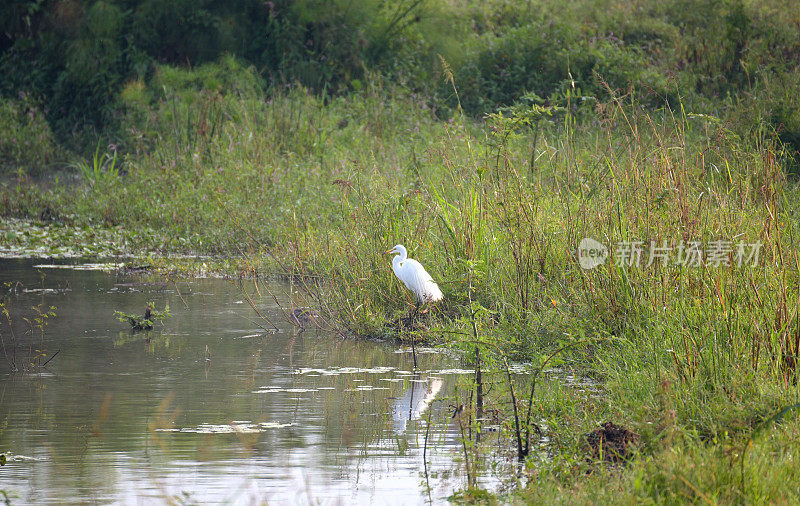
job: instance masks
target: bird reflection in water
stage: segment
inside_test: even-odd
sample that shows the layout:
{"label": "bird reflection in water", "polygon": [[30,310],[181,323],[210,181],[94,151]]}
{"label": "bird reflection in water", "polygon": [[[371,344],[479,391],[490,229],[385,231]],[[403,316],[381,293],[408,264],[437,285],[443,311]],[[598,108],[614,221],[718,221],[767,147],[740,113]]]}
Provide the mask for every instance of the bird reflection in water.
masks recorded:
{"label": "bird reflection in water", "polygon": [[[426,382],[422,382],[414,381],[404,394],[396,399],[392,408],[392,420],[395,433],[400,434],[405,431],[408,421],[421,419],[420,418],[429,407],[442,387],[442,379],[433,377]],[[419,379],[415,375],[415,379]]]}

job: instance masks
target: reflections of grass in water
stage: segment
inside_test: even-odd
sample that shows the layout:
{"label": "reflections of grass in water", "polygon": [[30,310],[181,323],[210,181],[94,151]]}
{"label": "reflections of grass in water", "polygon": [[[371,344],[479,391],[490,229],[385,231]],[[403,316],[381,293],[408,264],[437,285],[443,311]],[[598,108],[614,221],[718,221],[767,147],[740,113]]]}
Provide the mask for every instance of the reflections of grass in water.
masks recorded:
{"label": "reflections of grass in water", "polygon": [[[426,431],[429,436],[427,455],[436,497],[445,497],[464,484],[449,407],[457,390],[458,360],[442,353],[420,353],[418,359],[425,374],[413,373],[411,354],[397,352],[386,344],[341,339],[318,331],[299,332],[287,323],[271,335],[248,321],[251,311],[231,284],[220,280],[205,280],[173,286],[101,271],[49,269],[42,287],[41,275],[26,262],[3,263],[0,275],[18,280],[37,291],[19,293],[15,302],[19,307],[46,302],[59,308],[47,332],[48,343],[64,350],[48,369],[37,375],[14,375],[0,368],[0,453],[30,456],[38,460],[13,460],[4,469],[4,489],[13,491],[22,502],[128,502],[182,498],[182,491],[191,491],[191,499],[200,502],[230,501],[243,489],[257,500],[297,502],[296,489],[311,490],[309,497],[368,501],[378,497],[391,497],[415,503],[421,499],[422,455]],[[113,318],[115,310],[136,313],[149,301],[172,307],[173,316],[153,331],[133,333]],[[280,322],[276,306],[265,303],[259,309]],[[423,413],[431,412],[431,427],[428,431]]]}

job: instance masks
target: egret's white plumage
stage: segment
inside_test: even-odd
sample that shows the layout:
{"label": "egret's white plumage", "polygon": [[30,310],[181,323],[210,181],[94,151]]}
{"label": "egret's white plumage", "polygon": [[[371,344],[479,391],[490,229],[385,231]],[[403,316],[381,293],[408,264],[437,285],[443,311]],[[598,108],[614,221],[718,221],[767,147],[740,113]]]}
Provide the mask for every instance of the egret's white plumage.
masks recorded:
{"label": "egret's white plumage", "polygon": [[406,287],[415,294],[420,303],[440,301],[444,296],[436,283],[425,269],[418,261],[407,258],[407,249],[402,245],[398,244],[386,253],[393,254],[398,254],[393,258],[392,265],[393,270],[398,279],[402,281]]}

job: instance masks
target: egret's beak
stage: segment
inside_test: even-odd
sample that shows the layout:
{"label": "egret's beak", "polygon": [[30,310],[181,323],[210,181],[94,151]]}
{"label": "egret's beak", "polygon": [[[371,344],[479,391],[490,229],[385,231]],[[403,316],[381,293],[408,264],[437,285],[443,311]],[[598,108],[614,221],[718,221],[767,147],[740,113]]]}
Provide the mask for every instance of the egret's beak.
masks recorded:
{"label": "egret's beak", "polygon": [[392,249],[388,250],[384,253],[386,254],[390,254],[394,252],[394,250]]}

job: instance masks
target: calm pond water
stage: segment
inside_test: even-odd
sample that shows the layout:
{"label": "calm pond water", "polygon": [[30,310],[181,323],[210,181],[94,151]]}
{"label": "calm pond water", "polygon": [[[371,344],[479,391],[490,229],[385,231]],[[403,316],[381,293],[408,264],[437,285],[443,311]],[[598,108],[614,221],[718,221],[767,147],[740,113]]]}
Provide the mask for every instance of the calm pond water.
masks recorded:
{"label": "calm pond water", "polygon": [[[2,286],[18,343],[40,343],[41,335],[26,333],[30,326],[21,318],[33,316],[32,305],[55,306],[56,316],[49,321],[43,339],[48,355],[61,351],[44,369],[14,373],[0,350],[0,450],[10,461],[0,469],[0,487],[14,503],[150,502],[379,504],[440,502],[466,485],[458,431],[448,412],[462,376],[457,359],[440,352],[419,355],[420,373],[414,374],[412,356],[389,343],[349,340],[311,329],[299,333],[269,296],[256,300],[257,307],[280,327],[276,333],[264,333],[256,323],[257,317],[237,286],[224,280],[209,279],[177,283],[122,274],[36,266],[52,261],[0,260],[0,282],[21,282],[12,289]],[[114,317],[114,310],[140,314],[150,300],[160,309],[168,302],[173,315],[151,332],[134,333]],[[422,457],[428,416],[432,419],[427,451],[430,490],[426,484]],[[8,354],[11,330],[5,321],[0,326]],[[17,349],[18,362],[30,352],[26,344]],[[480,482],[491,485],[497,479],[486,471]],[[275,284],[272,293],[285,293],[286,286]]]}

